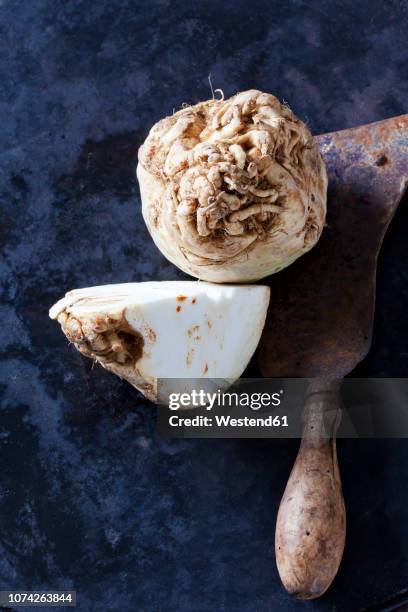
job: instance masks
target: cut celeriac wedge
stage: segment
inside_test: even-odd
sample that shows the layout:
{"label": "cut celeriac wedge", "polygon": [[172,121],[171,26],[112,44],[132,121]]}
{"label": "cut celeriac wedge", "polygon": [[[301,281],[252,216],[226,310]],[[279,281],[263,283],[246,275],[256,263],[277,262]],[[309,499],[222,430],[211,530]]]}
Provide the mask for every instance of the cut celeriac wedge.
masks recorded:
{"label": "cut celeriac wedge", "polygon": [[233,381],[240,377],[257,347],[265,321],[270,291],[267,286],[245,285],[216,285],[204,282],[162,281],[109,285],[73,290],[51,308],[50,317],[58,321],[68,339],[85,355],[98,361],[102,366],[126,380],[153,401],[157,401],[157,384],[159,379],[225,379]]}

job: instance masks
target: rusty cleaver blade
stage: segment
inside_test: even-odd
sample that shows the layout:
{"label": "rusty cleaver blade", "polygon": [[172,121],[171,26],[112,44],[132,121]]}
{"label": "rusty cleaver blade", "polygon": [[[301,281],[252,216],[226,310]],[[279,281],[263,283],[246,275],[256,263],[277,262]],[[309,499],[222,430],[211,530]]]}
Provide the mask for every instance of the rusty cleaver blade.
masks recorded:
{"label": "rusty cleaver blade", "polygon": [[268,279],[271,290],[270,307],[258,355],[262,375],[268,377],[342,377],[351,371],[366,355],[370,348],[375,299],[376,262],[385,232],[408,184],[408,114],[364,126],[318,136],[315,139],[325,160],[329,178],[327,225],[317,246],[291,266]]}

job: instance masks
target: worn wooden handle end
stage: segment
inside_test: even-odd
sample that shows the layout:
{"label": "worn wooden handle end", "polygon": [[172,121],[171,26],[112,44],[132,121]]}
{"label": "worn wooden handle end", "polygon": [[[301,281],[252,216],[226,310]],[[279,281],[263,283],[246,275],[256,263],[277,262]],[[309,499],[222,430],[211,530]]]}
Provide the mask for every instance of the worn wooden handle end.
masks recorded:
{"label": "worn wooden handle end", "polygon": [[277,565],[282,582],[288,592],[302,599],[311,599],[319,597],[328,589],[338,570],[344,550],[346,526],[346,516],[337,458],[335,434],[340,420],[341,408],[339,394],[339,381],[314,381],[310,386],[305,407],[303,436],[299,451],[281,502],[276,523],[275,545]]}

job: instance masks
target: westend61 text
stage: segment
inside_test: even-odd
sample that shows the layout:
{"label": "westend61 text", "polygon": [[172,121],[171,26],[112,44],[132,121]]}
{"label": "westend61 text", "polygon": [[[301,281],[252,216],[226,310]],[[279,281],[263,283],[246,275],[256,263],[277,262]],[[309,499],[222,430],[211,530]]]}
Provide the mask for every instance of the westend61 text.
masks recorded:
{"label": "westend61 text", "polygon": [[174,415],[169,418],[169,425],[173,427],[228,427],[288,427],[288,419],[286,415],[282,416],[275,415],[277,416],[270,415],[263,418],[246,417],[238,418],[234,418],[228,415],[217,415],[213,417],[198,415],[194,417],[183,417],[178,415]]}

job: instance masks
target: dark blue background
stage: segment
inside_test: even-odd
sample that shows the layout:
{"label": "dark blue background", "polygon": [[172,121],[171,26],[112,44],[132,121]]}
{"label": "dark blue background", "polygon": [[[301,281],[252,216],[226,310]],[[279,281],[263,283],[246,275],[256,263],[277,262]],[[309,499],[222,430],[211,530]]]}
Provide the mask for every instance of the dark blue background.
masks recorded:
{"label": "dark blue background", "polygon": [[[273,538],[276,509],[297,450],[297,441],[218,440],[165,442],[155,436],[155,409],[132,388],[88,361],[67,344],[57,325],[46,317],[49,306],[69,288],[135,280],[183,278],[155,249],[142,222],[138,189],[134,174],[138,148],[153,122],[183,104],[211,97],[207,76],[228,95],[252,87],[269,91],[286,100],[315,133],[349,127],[407,112],[408,68],[407,54],[408,8],[407,1],[355,0],[185,2],[113,0],[3,0],[0,4],[0,110],[1,274],[0,557],[0,589],[77,589],[80,611],[187,611],[358,610],[390,599],[408,587],[407,479],[408,445],[405,441],[340,441],[339,452],[348,510],[348,537],[344,560],[334,586],[322,600],[304,604],[290,599],[281,588],[274,562]],[[389,231],[381,257],[373,350],[358,370],[360,375],[408,376],[408,258],[406,246],[408,203],[405,199]]]}

